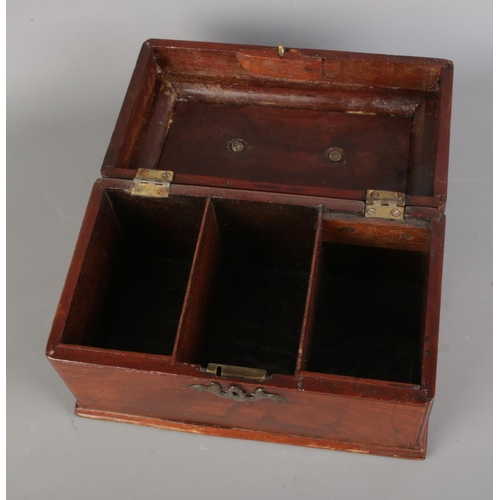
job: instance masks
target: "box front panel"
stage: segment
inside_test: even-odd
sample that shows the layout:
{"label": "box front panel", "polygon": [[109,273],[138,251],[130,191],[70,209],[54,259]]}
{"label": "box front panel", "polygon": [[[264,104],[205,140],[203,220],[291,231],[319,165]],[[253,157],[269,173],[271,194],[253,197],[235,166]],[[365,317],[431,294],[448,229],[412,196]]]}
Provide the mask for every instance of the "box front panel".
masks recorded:
{"label": "box front panel", "polygon": [[210,387],[212,380],[161,373],[151,373],[106,366],[78,364],[53,360],[54,365],[77,399],[78,404],[81,408],[190,423],[243,429],[287,435],[414,450],[420,446],[419,435],[425,415],[426,404],[405,404],[286,389],[265,384],[241,383],[216,380],[223,392],[227,392],[231,385],[239,387],[246,395],[255,395],[258,388],[263,388],[265,392],[285,398],[286,402],[277,402],[272,398],[241,402],[206,391],[193,390],[191,385]]}

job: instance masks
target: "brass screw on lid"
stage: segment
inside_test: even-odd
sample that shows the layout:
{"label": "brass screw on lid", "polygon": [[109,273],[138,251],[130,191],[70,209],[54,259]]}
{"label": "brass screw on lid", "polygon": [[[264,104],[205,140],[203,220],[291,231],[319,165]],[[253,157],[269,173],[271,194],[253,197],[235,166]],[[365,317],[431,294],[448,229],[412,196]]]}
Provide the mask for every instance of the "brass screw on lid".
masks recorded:
{"label": "brass screw on lid", "polygon": [[336,150],[333,150],[328,153],[328,159],[333,162],[337,162],[341,160],[342,158],[342,153]]}
{"label": "brass screw on lid", "polygon": [[327,149],[325,153],[329,161],[334,162],[338,162],[342,160],[343,158],[343,152],[342,148],[338,147],[332,147],[328,149]]}
{"label": "brass screw on lid", "polygon": [[241,140],[233,140],[230,144],[230,150],[234,152],[239,152],[243,151],[245,147],[245,143]]}

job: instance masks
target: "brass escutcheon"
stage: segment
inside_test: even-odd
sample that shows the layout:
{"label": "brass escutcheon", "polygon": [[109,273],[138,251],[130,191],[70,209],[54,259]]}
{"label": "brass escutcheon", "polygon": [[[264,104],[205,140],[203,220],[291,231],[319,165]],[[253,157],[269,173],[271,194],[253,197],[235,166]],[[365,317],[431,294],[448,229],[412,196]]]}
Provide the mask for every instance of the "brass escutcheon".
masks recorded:
{"label": "brass escutcheon", "polygon": [[207,392],[217,396],[231,399],[238,402],[245,402],[258,401],[268,399],[277,403],[282,403],[286,402],[286,398],[276,394],[267,393],[261,388],[256,389],[253,393],[248,394],[240,387],[236,385],[230,385],[225,392],[218,383],[213,382],[208,386],[201,385],[199,384],[191,385],[190,388],[195,391],[200,392]]}

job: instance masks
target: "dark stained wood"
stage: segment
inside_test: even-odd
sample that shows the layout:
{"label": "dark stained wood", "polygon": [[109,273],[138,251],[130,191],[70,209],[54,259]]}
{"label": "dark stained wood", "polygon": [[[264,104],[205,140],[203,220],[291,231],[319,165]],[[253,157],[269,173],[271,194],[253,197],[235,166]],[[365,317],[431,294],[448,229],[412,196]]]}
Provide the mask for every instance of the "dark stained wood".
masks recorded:
{"label": "dark stained wood", "polygon": [[[100,206],[77,282],[73,290],[73,300],[68,312],[65,331],[62,336],[62,342],[80,346],[84,345],[111,349],[169,355],[172,351],[197,238],[202,215],[204,198],[179,196],[165,204],[162,200],[143,198],[134,201],[128,193],[119,190],[106,192],[100,202]],[[139,303],[147,296],[146,307],[147,313],[139,315],[130,309],[130,303]],[[143,267],[140,262],[147,262],[148,266]]]}
{"label": "dark stained wood", "polygon": [[[166,202],[162,199],[136,198],[123,191],[112,191],[109,196],[118,219],[126,246],[118,263],[108,296],[103,327],[100,336],[90,345],[112,349],[136,351],[154,354],[171,355],[175,340],[203,214],[205,198],[178,196]],[[130,310],[130,302],[140,304],[143,300],[144,314],[139,314]]]}
{"label": "dark stained wood", "polygon": [[[422,446],[426,449],[427,445],[428,429],[429,417],[433,404],[433,400],[428,400],[426,407],[426,410],[423,417],[421,426],[420,431],[417,437],[417,442],[422,444]],[[425,453],[424,456],[425,459]]]}
{"label": "dark stained wood", "polygon": [[102,319],[106,305],[105,297],[108,292],[117,256],[123,243],[119,225],[114,213],[109,197],[105,194],[101,199],[99,209],[91,235],[85,253],[85,259],[80,269],[71,304],[68,311],[66,323],[62,337],[63,342],[87,345],[92,342],[96,334],[102,328]]}
{"label": "dark stained wood", "polygon": [[152,258],[160,254],[172,258],[187,259],[192,260],[196,247],[205,207],[206,196],[189,196],[179,195],[168,198],[153,198],[132,196],[128,189],[108,190],[108,195],[120,223],[120,227],[130,246],[135,252],[132,259],[139,259],[144,256]]}
{"label": "dark stained wood", "polygon": [[319,210],[300,206],[248,202],[240,200],[225,200],[213,198],[221,240],[221,256],[218,266],[218,279],[211,292],[212,305],[206,324],[205,350],[201,359],[191,361],[205,366],[210,363],[216,363],[265,369],[268,374],[294,375],[307,293],[314,244],[315,226]]}
{"label": "dark stained wood", "polygon": [[[170,189],[171,195],[184,195],[201,196],[205,197],[213,195],[214,198],[235,199],[239,199],[247,201],[270,202],[303,206],[320,206],[335,211],[362,214],[365,209],[365,204],[360,201],[329,198],[307,196],[291,194],[241,190],[222,188],[213,188],[206,186],[173,183]],[[110,178],[103,178],[102,182],[102,186],[113,190],[126,190],[130,191],[132,183],[126,179]]]}
{"label": "dark stained wood", "polygon": [[[211,187],[211,192],[216,188],[222,188],[236,190],[242,190],[255,191],[257,194],[263,192],[270,196],[275,193],[298,195],[305,197],[318,197],[318,203],[327,206],[332,203],[332,199],[345,200],[351,204],[357,201],[364,201],[366,197],[366,191],[354,190],[344,190],[333,188],[287,185],[265,182],[234,179],[227,179],[215,177],[199,176],[179,174],[175,176],[174,185],[182,184],[190,186],[204,186]],[[413,200],[418,204],[418,199]],[[426,207],[425,200],[422,200]],[[432,199],[431,203],[436,200]]]}
{"label": "dark stained wood", "polygon": [[155,428],[224,437],[272,442],[282,444],[287,444],[334,450],[401,458],[421,460],[425,459],[427,448],[427,427],[424,428],[423,437],[418,441],[415,449],[352,443],[314,438],[305,438],[292,435],[286,435],[275,433],[254,431],[199,424],[194,424],[181,421],[172,421],[164,419],[141,417],[91,409],[83,408],[76,405],[75,412],[80,417],[141,425]]}
{"label": "dark stained wood", "polygon": [[441,208],[437,208],[420,206],[407,206],[405,210],[405,218],[410,219],[422,219],[426,220],[439,219],[444,209],[444,203]]}
{"label": "dark stained wood", "polygon": [[[354,114],[269,107],[224,105],[194,102],[179,102],[176,107],[174,120],[170,128],[158,165],[159,170],[174,170],[177,175],[203,175],[209,171],[213,177],[251,181],[256,180],[265,183],[365,191],[375,186],[379,189],[405,192],[411,123],[409,119],[391,116]],[[327,152],[333,147],[340,148],[344,157],[338,162],[329,161]],[[244,141],[245,147],[243,151],[236,153],[230,150],[229,144],[236,139]]]}
{"label": "dark stained wood", "polygon": [[[199,393],[189,389],[192,384],[208,384],[206,379],[177,376],[170,374],[121,369],[114,367],[51,361],[77,397],[79,408],[101,411],[203,425],[245,429],[255,432],[261,432],[357,444],[362,443],[372,446],[387,446],[411,451],[419,448],[418,437],[427,403],[407,404],[348,397],[279,388],[276,392],[288,400],[281,404],[271,401],[260,401],[252,403],[240,403],[206,393]],[[255,391],[259,384],[238,382],[239,386],[248,393]],[[272,386],[266,385],[266,391],[273,392]],[[222,387],[227,388],[229,383],[221,381]],[[96,387],[103,388],[96,392]]]}
{"label": "dark stained wood", "polygon": [[413,64],[406,59],[397,59],[388,56],[377,60],[369,60],[358,58],[325,58],[323,69],[324,77],[340,83],[365,86],[400,88],[423,90],[432,90],[437,86],[443,61],[435,60],[433,64],[427,66],[421,59],[417,62],[414,58]]}
{"label": "dark stained wood", "polygon": [[[174,192],[188,194],[198,186],[205,186],[211,189],[197,191],[198,193],[205,192],[209,195],[213,193],[224,193],[228,196],[238,198],[250,195],[239,190],[255,191],[252,195],[260,198],[262,194],[271,197],[280,194],[298,195],[296,204],[302,204],[300,200],[317,198],[316,204],[335,209],[342,206],[347,207],[343,211],[359,213],[364,212],[364,204],[358,203],[366,199],[366,191],[354,190],[346,190],[315,187],[297,186],[211,177],[176,174],[171,188]],[[407,196],[406,201],[408,206],[407,210],[413,210],[414,216],[418,218],[438,218],[444,207],[444,202],[440,197],[420,196]],[[104,179],[134,179],[136,170],[108,168],[102,171]],[[294,199],[291,197],[283,197],[283,199]],[[433,208],[438,210],[428,211]]]}
{"label": "dark stained wood", "polygon": [[[143,45],[101,170],[102,178],[94,185],[45,353],[77,399],[77,415],[193,432],[409,458],[425,459],[429,416],[435,392],[453,66],[446,60],[289,48],[281,59],[276,47],[151,40]],[[405,220],[393,221],[364,218],[366,189],[398,190],[406,193]],[[169,198],[153,199],[131,196],[132,180],[141,166],[175,171]],[[250,394],[258,388],[287,398],[282,405],[269,400],[242,403],[193,390],[189,386],[215,382],[227,390],[232,383]],[[211,362],[266,369],[268,376],[262,383],[208,374],[204,368]],[[342,148],[342,160],[332,163],[325,154],[330,147]],[[245,150],[236,154],[228,147],[233,138],[245,141]]]}
{"label": "dark stained wood", "polygon": [[260,48],[258,49],[246,49],[238,51],[237,55],[237,59],[243,69],[251,74],[264,77],[271,78],[305,81],[316,81],[322,79],[323,67],[323,60],[319,57],[301,55],[297,49],[286,50],[285,57],[279,57],[276,48],[270,48],[264,49]]}
{"label": "dark stained wood", "polygon": [[358,114],[376,114],[412,117],[417,107],[434,93],[411,91],[396,89],[358,89],[354,91],[347,89],[330,88],[332,86],[315,86],[313,93],[307,86],[302,89],[300,85],[295,84],[294,88],[297,94],[290,100],[290,87],[268,85],[264,87],[249,83],[235,85],[205,78],[186,82],[182,78],[169,75],[164,78],[174,89],[179,99],[191,101],[209,102],[222,104],[251,105],[284,107],[294,109],[309,109],[342,112]]}
{"label": "dark stained wood", "polygon": [[[283,62],[279,57],[277,48],[238,45],[182,43],[162,40],[150,40],[149,43],[154,47],[155,57],[160,67],[164,68],[167,73],[197,75],[216,74],[222,79],[238,77],[243,78],[255,77],[307,81],[328,81],[338,85],[374,87],[404,88],[422,90],[432,90],[438,82],[441,67],[446,61],[434,59],[394,56],[358,54],[345,52],[288,49]],[[318,67],[322,60],[322,72]]]}
{"label": "dark stained wood", "polygon": [[163,372],[167,373],[171,371],[172,356],[168,356],[148,353],[141,353],[130,351],[122,351],[115,349],[93,347],[82,345],[76,345],[60,343],[51,350],[50,358],[80,363],[119,367],[145,371]]}
{"label": "dark stained wood", "polygon": [[[410,162],[408,168],[408,194],[438,198],[436,206],[441,206],[446,191],[433,185],[434,180],[441,185],[446,179],[448,144],[450,112],[452,65],[447,60],[359,54],[331,51],[287,50],[284,58],[279,58],[276,48],[183,42],[151,40],[144,45],[103,168],[135,168],[153,165],[161,148],[169,118],[160,120],[164,105],[162,85],[179,92],[178,99],[200,101],[213,105],[225,103],[233,105],[255,104],[261,108],[270,107],[282,109],[333,113],[340,110],[348,118],[350,113],[369,124],[371,119],[415,117]],[[381,185],[364,187],[361,189],[378,188],[388,180],[383,168],[376,179]],[[319,195],[312,191],[310,178],[309,184],[293,186],[303,190],[303,194]],[[437,115],[439,119],[439,144],[432,145]],[[252,173],[251,182],[262,182],[258,170]],[[353,188],[341,183],[331,187],[348,191]],[[385,141],[374,138],[372,143],[382,146]],[[364,169],[362,165],[353,165],[352,158],[347,160],[352,167]],[[168,99],[167,108],[171,110],[173,105]],[[210,177],[217,176],[216,172],[210,172]],[[211,168],[208,164],[203,176]],[[175,130],[176,117],[174,113],[173,120]],[[301,152],[307,156],[307,147]],[[189,134],[190,126],[184,130]],[[345,197],[353,199],[347,192]],[[386,154],[393,149],[387,148]],[[425,120],[418,117],[425,115]]]}
{"label": "dark stained wood", "polygon": [[238,51],[232,49],[226,45],[223,49],[221,45],[205,46],[187,45],[183,47],[176,44],[169,46],[161,41],[153,40],[149,40],[154,49],[154,56],[158,65],[165,74],[189,76],[189,77],[196,76],[216,75],[220,80],[230,79],[234,80],[235,77],[250,76],[247,71],[243,69],[237,59]]}
{"label": "dark stained wood", "polygon": [[417,108],[412,121],[411,144],[408,171],[408,179],[407,194],[419,194],[432,195],[434,190],[435,172],[435,154],[436,132],[438,119],[437,110],[437,99],[431,98],[425,101]]}
{"label": "dark stained wood", "polygon": [[431,231],[430,250],[428,265],[425,301],[424,332],[424,337],[422,359],[422,388],[429,390],[429,398],[434,398],[435,393],[437,362],[441,297],[442,273],[443,266],[444,248],[445,216],[443,214],[441,219],[433,222]]}
{"label": "dark stained wood", "polygon": [[334,242],[351,245],[355,245],[421,252],[426,252],[428,248],[430,235],[430,228],[429,223],[378,219],[371,219],[335,214],[323,215],[323,241]]}
{"label": "dark stained wood", "polygon": [[419,348],[422,331],[419,321],[422,309],[421,297],[423,293],[426,255],[420,252],[378,247],[370,247],[336,241],[322,243],[322,269],[315,322],[312,337],[309,363],[307,369],[314,372],[420,385],[421,365]]}
{"label": "dark stained wood", "polygon": [[152,106],[151,114],[147,121],[143,126],[144,134],[142,141],[141,147],[131,162],[131,169],[146,168],[155,169],[158,163],[166,136],[172,120],[177,97],[171,86],[167,83],[162,83],[157,91],[155,100]]}
{"label": "dark stained wood", "polygon": [[[318,393],[333,394],[357,398],[369,398],[384,401],[417,404],[428,402],[428,391],[421,389],[419,385],[330,374],[301,371],[298,377],[279,374],[273,374],[269,380],[264,381],[259,385],[274,391],[282,388],[313,391]],[[207,386],[214,378],[202,370],[198,364],[177,362],[172,366],[173,360],[171,356],[123,351],[65,344],[58,344],[48,357],[54,363],[60,362],[126,368],[147,372],[158,372],[197,379],[202,378]],[[225,377],[216,382],[240,384],[242,379]]]}
{"label": "dark stained wood", "polygon": [[70,308],[73,302],[76,289],[85,262],[88,249],[95,227],[97,223],[97,219],[102,202],[105,197],[105,192],[101,186],[101,181],[97,180],[93,187],[83,221],[69,269],[55,315],[46,348],[46,354],[50,356],[60,342],[66,333],[65,329]]}
{"label": "dark stained wood", "polygon": [[[228,195],[234,190],[252,190],[257,192],[254,196],[258,196],[263,192],[270,197],[278,193],[302,196],[296,198],[299,204],[301,199],[317,197],[317,204],[336,209],[359,213],[364,212],[364,201],[366,197],[366,191],[345,190],[322,188],[312,188],[296,186],[287,186],[268,183],[212,178],[201,176],[191,176],[179,174],[175,177],[173,189],[180,188],[176,184],[184,184],[190,186],[186,189],[197,186],[204,186],[213,187],[208,192],[225,192],[214,188],[227,188]],[[437,197],[415,196],[406,196],[406,202],[409,209],[421,207],[426,210],[430,208],[443,209],[443,201]],[[130,178],[130,174],[125,175],[125,171],[120,171],[124,174],[122,178]],[[245,196],[245,193],[239,194],[233,193],[237,197]],[[422,211],[427,219],[430,212]],[[361,200],[363,203],[363,209],[359,209]],[[435,211],[435,217],[439,217],[439,212]],[[416,209],[415,214],[421,213]]]}
{"label": "dark stained wood", "polygon": [[440,196],[446,201],[448,178],[449,150],[452,101],[453,71],[453,63],[450,61],[444,61],[440,77],[440,85],[438,109],[439,120],[437,130],[437,140],[435,158],[435,168],[434,195]]}
{"label": "dark stained wood", "polygon": [[203,343],[208,311],[211,303],[211,297],[215,282],[221,250],[221,243],[214,209],[210,198],[207,199],[202,226],[196,250],[183,308],[173,358],[179,362],[195,362],[199,360]]}
{"label": "dark stained wood", "polygon": [[143,45],[130,83],[107,151],[103,162],[102,169],[110,166],[117,168],[129,168],[134,156],[138,153],[137,149],[144,134],[144,126],[152,110],[151,106],[161,84],[150,44],[146,41]]}
{"label": "dark stained wood", "polygon": [[407,403],[416,404],[428,402],[427,391],[421,389],[419,385],[404,383],[344,376],[335,374],[320,373],[304,370],[300,374],[300,386],[303,390],[334,394],[341,394],[360,398],[367,397],[387,401],[397,401],[401,403]]}
{"label": "dark stained wood", "polygon": [[316,230],[308,289],[305,308],[296,366],[295,376],[300,378],[300,372],[306,369],[309,360],[312,337],[316,315],[317,304],[319,289],[322,260],[322,239],[323,235],[322,214],[320,211],[316,225]]}

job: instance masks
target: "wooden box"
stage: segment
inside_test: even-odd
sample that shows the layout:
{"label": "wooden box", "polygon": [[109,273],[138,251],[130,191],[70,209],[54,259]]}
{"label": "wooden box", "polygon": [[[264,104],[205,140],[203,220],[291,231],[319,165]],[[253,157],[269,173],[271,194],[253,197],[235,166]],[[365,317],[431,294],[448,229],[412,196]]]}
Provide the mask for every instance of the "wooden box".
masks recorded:
{"label": "wooden box", "polygon": [[435,391],[453,67],[447,60],[206,43],[151,40],[143,44],[98,180],[94,185],[45,354],[77,399],[77,415],[192,432],[419,459],[425,458],[429,415]]}

